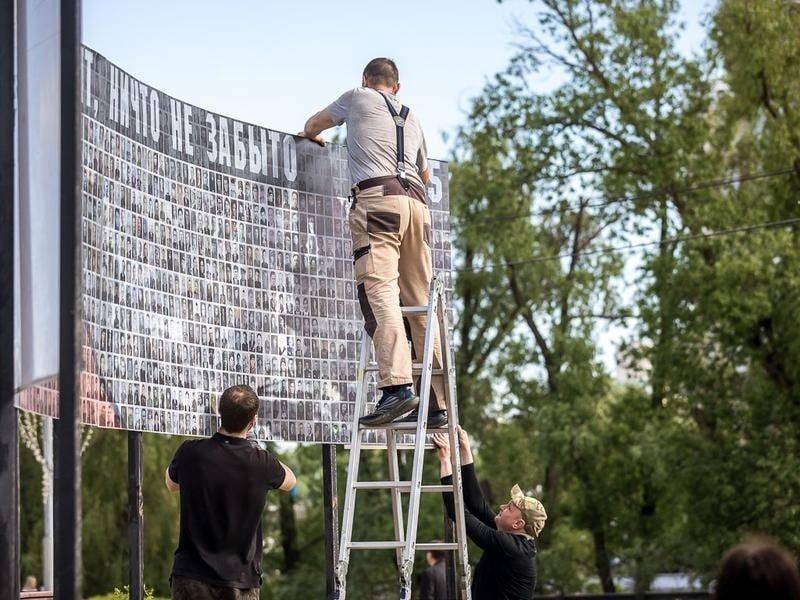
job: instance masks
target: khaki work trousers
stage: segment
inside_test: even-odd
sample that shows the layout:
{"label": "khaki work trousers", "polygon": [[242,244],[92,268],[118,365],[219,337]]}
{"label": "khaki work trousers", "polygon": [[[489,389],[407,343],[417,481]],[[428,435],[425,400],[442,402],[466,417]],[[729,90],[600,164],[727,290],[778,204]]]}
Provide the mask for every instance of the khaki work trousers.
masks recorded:
{"label": "khaki work trousers", "polygon": [[[426,313],[414,313],[403,316],[400,306],[427,305],[432,274],[431,247],[431,218],[429,209],[423,201],[404,195],[384,195],[386,186],[379,185],[363,190],[353,189],[354,198],[349,213],[349,224],[352,237],[358,297],[367,332],[373,339],[378,369],[378,388],[413,383],[412,360],[422,361],[424,348]],[[446,409],[443,375],[433,375],[429,408]],[[434,346],[433,369],[440,369],[442,364],[440,334],[437,321]],[[406,322],[413,347],[409,349]]]}

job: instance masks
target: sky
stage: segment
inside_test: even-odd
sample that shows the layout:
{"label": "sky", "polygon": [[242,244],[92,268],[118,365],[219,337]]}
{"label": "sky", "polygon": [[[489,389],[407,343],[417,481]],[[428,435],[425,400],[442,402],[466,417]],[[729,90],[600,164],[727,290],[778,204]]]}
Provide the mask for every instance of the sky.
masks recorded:
{"label": "sky", "polygon": [[[346,90],[360,85],[362,67],[375,56],[391,56],[398,64],[401,82],[400,98],[417,113],[425,127],[430,156],[447,159],[455,131],[463,121],[470,99],[479,94],[486,80],[506,66],[514,51],[516,23],[532,23],[536,4],[523,0],[498,3],[494,0],[407,0],[401,3],[348,0],[326,1],[229,0],[223,3],[206,0],[83,0],[83,42],[128,72],[164,92],[198,106],[242,120],[289,132],[300,132],[306,119]],[[703,36],[702,20],[710,0],[682,0],[681,17],[688,23],[680,45],[687,53],[698,46]]]}
{"label": "sky", "polygon": [[[403,3],[348,0],[282,1],[233,0],[223,3],[206,0],[83,0],[83,42],[141,81],[184,101],[244,121],[292,133],[301,131],[306,119],[348,89],[360,85],[363,66],[375,56],[391,56],[398,64],[401,82],[400,99],[421,117],[431,158],[448,159],[457,128],[463,123],[471,98],[477,96],[489,78],[505,68],[514,51],[519,24],[535,24],[536,3],[522,0],[499,3],[494,0],[407,0]],[[705,18],[714,0],[681,0],[680,19],[686,24],[678,46],[687,55],[699,49],[704,38]],[[601,358],[612,373],[616,366],[616,345],[630,331],[618,325],[599,331]],[[637,270],[635,257],[628,265],[626,274]],[[543,87],[553,83],[543,78]]]}

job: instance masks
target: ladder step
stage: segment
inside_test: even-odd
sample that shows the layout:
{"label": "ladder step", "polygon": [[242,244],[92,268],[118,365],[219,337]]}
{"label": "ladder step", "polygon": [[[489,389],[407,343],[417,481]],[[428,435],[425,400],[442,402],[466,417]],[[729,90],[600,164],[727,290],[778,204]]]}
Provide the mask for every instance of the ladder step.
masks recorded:
{"label": "ladder step", "polygon": [[[353,484],[354,489],[372,490],[397,489],[401,491],[410,492],[411,488],[411,481],[360,481]],[[450,492],[455,491],[452,484],[441,485],[443,484],[429,485],[423,484],[420,491],[427,492]]]}
{"label": "ladder step", "polygon": [[[361,450],[381,450],[386,451],[387,447],[385,443],[381,443],[361,442]],[[410,443],[397,443],[395,448],[399,451],[404,451],[415,450],[414,444]],[[427,443],[423,445],[423,450],[437,450],[437,447],[431,443]],[[350,443],[342,445],[345,450],[352,450],[352,446]]]}
{"label": "ladder step", "polygon": [[[411,422],[402,422],[396,423],[390,423],[384,428],[388,430],[399,431],[405,433],[415,433],[418,424]],[[423,431],[428,434],[439,433],[447,434],[448,430],[446,426],[441,428],[427,428]]]}
{"label": "ladder step", "polygon": [[459,546],[458,543],[436,542],[438,543],[417,543],[415,547],[417,551],[442,550],[458,550]]}
{"label": "ladder step", "polygon": [[428,313],[428,306],[401,306],[401,311],[404,313]]}
{"label": "ladder step", "polygon": [[348,543],[351,550],[381,550],[402,548],[406,545],[403,541],[357,541]]}
{"label": "ladder step", "polygon": [[[376,362],[370,362],[365,368],[365,372],[378,372],[378,366]],[[413,363],[412,366],[412,372],[421,372],[423,367],[422,363]],[[434,375],[442,375],[445,371],[442,369],[432,369],[431,372]]]}
{"label": "ladder step", "polygon": [[441,493],[444,492],[454,492],[454,486],[451,484],[433,484],[429,485],[422,485],[422,491],[425,492]]}
{"label": "ladder step", "polygon": [[399,489],[402,491],[409,491],[411,487],[411,481],[360,481],[353,484],[354,489],[374,490],[391,489]]}
{"label": "ladder step", "polygon": [[[350,542],[348,546],[352,550],[385,550],[396,549],[405,547],[405,542],[401,541],[357,541],[355,542]],[[435,543],[417,543],[415,547],[417,551],[440,550],[456,550],[459,548],[458,543],[437,542]]]}
{"label": "ladder step", "polygon": [[[368,431],[378,429],[385,429],[391,431],[400,432],[404,434],[415,434],[417,426],[417,424],[413,422],[404,422],[400,423],[394,422],[396,423],[390,423],[385,426],[367,427],[360,427],[358,431]],[[423,433],[430,434],[438,433],[447,434],[448,430],[446,426],[441,428],[425,428]]]}

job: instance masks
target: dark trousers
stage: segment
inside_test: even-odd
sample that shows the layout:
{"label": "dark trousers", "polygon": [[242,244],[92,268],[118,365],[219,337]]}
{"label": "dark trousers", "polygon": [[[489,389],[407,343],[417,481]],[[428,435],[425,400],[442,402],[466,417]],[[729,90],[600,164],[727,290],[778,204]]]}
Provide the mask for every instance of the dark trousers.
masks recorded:
{"label": "dark trousers", "polygon": [[193,579],[177,576],[173,576],[171,582],[172,592],[171,596],[173,600],[259,600],[259,588],[242,589],[218,586]]}

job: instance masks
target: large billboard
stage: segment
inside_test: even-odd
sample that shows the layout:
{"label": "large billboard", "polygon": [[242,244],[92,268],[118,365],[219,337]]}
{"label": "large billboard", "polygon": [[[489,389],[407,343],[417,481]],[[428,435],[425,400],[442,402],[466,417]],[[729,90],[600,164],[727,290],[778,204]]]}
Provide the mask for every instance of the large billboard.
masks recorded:
{"label": "large billboard", "polygon": [[[82,66],[83,156],[82,242],[84,343],[82,385],[83,421],[98,426],[189,435],[207,435],[217,428],[216,400],[223,389],[238,382],[252,385],[261,399],[257,436],[264,440],[348,443],[355,399],[357,355],[363,327],[355,292],[351,242],[346,222],[349,190],[346,147],[330,143],[324,148],[298,137],[216,114],[169,96],[131,77],[94,51],[84,47]],[[450,250],[447,164],[431,160],[432,175],[427,194],[433,217],[434,270],[450,272]],[[21,407],[54,415],[56,382],[45,382],[22,391]]]}

